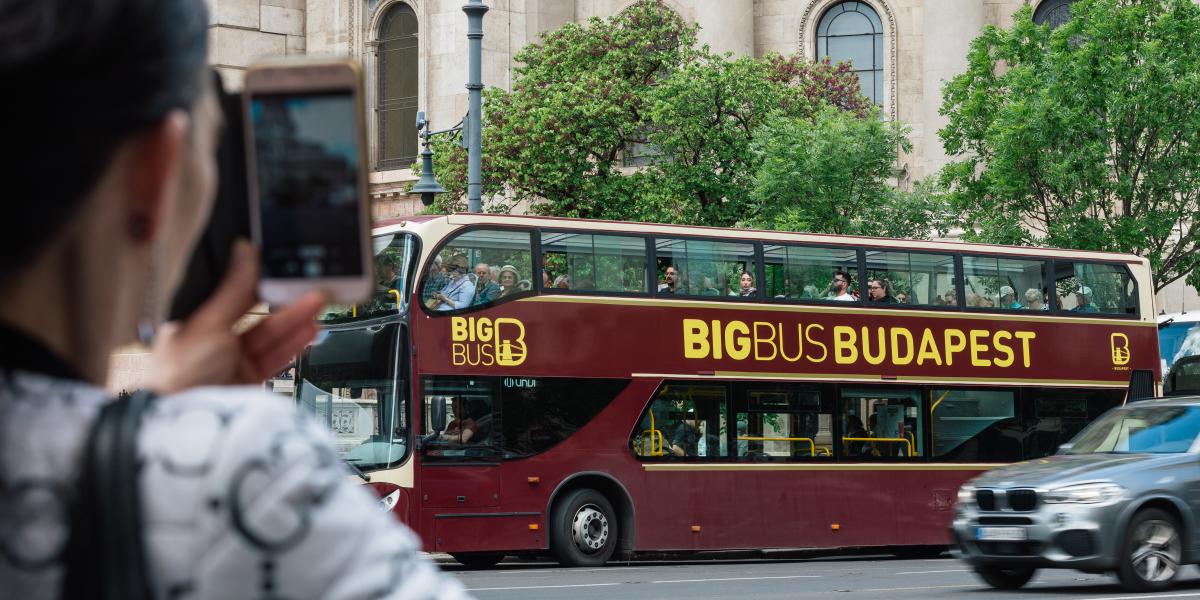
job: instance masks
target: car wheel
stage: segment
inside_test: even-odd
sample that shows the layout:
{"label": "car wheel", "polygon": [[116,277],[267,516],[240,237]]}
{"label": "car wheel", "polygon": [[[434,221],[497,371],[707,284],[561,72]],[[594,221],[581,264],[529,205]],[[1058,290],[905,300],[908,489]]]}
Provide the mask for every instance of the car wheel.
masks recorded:
{"label": "car wheel", "polygon": [[457,561],[468,568],[481,569],[493,567],[497,564],[504,558],[504,554],[494,553],[451,553],[450,555]]}
{"label": "car wheel", "polygon": [[1161,509],[1146,509],[1136,514],[1127,528],[1118,566],[1117,574],[1122,586],[1129,591],[1155,591],[1169,588],[1179,571],[1183,545],[1179,526],[1174,517]]}
{"label": "car wheel", "polygon": [[1029,582],[1036,572],[1036,568],[1003,568],[995,566],[976,566],[974,570],[981,579],[993,588],[1009,590],[1019,589]]}
{"label": "car wheel", "polygon": [[569,492],[555,504],[551,517],[552,528],[550,542],[552,554],[563,566],[603,566],[612,555],[616,547],[618,534],[615,512],[605,496],[594,490],[585,488]]}

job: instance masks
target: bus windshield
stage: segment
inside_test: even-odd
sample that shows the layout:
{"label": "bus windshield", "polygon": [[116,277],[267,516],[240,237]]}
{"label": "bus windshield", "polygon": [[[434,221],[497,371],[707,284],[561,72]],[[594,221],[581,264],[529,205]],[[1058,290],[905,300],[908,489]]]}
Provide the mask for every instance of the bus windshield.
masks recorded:
{"label": "bus windshield", "polygon": [[301,360],[296,393],[299,405],[329,427],[335,437],[338,453],[343,459],[364,471],[387,467],[405,458],[408,446],[408,421],[404,387],[396,377],[395,351],[402,328],[400,324],[393,323],[379,327],[329,331],[323,341],[310,349]]}
{"label": "bus windshield", "polygon": [[334,324],[378,318],[407,311],[410,280],[414,265],[414,255],[417,250],[416,237],[409,233],[398,232],[374,236],[373,241],[375,281],[375,291],[371,299],[363,304],[353,306],[331,305],[318,317],[323,324]]}

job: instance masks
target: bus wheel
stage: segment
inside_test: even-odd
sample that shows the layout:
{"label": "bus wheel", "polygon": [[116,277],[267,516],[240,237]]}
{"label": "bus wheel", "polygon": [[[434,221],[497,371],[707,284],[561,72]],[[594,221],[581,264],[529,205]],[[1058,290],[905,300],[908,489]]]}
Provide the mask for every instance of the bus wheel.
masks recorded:
{"label": "bus wheel", "polygon": [[1128,590],[1138,592],[1163,590],[1170,586],[1180,570],[1182,555],[1182,543],[1180,529],[1173,517],[1162,510],[1152,508],[1141,511],[1134,516],[1126,532],[1124,548],[1119,558],[1117,574],[1122,586]]}
{"label": "bus wheel", "polygon": [[463,565],[470,568],[480,569],[493,567],[497,564],[504,558],[504,554],[478,552],[480,553],[451,553],[451,556],[457,561]]}
{"label": "bus wheel", "polygon": [[597,491],[585,488],[570,492],[556,503],[551,514],[552,535],[550,541],[551,550],[556,560],[565,566],[603,566],[612,555],[616,547],[618,534],[615,513],[609,501]]}
{"label": "bus wheel", "polygon": [[975,572],[989,585],[996,589],[1013,590],[1021,588],[1032,578],[1037,569],[1032,568],[1002,568],[990,565],[975,566]]}

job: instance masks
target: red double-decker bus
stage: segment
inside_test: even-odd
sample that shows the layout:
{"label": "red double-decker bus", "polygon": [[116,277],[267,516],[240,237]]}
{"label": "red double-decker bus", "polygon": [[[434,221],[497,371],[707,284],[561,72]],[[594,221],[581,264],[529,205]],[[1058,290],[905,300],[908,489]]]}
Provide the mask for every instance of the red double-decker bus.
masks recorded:
{"label": "red double-decker bus", "polygon": [[1078,251],[494,215],[453,215],[384,223],[374,237],[379,296],[367,305],[333,308],[324,316],[326,333],[299,361],[297,400],[331,426],[344,459],[363,473],[394,513],[420,534],[428,551],[448,552],[467,565],[491,565],[507,554],[550,554],[565,565],[597,565],[635,553],[738,549],[945,545],[957,488],[965,479],[996,464],[1050,455],[1093,418],[1124,401],[1133,370],[1159,371],[1149,264],[1137,256]]}

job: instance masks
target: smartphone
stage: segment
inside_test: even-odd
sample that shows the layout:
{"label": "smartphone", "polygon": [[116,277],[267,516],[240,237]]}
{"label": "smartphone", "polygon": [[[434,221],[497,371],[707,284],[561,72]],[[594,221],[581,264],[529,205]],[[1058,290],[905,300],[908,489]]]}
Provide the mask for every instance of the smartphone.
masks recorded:
{"label": "smartphone", "polygon": [[367,300],[373,288],[369,231],[362,68],[353,59],[325,59],[266,63],[249,67],[245,75],[243,97],[248,186],[252,234],[261,254],[260,298],[271,304],[285,303],[312,289],[323,289],[334,303],[355,304]]}

